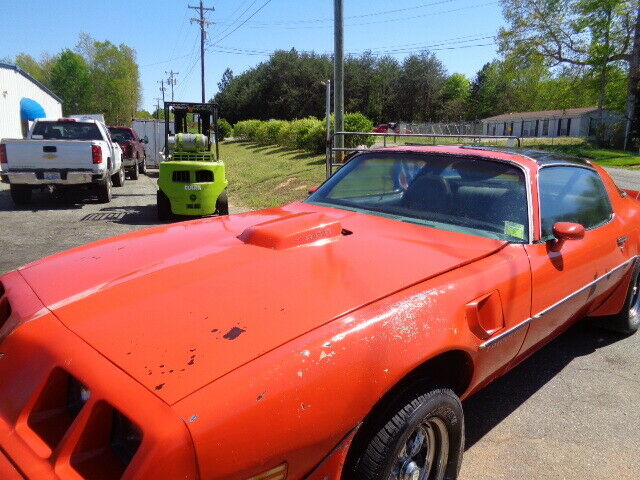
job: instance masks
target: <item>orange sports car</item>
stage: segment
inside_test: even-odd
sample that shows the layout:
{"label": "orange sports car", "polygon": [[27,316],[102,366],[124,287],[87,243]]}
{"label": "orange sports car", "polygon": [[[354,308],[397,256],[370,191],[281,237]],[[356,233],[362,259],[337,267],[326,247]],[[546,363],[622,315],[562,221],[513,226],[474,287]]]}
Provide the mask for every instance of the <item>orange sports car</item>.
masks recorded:
{"label": "orange sports car", "polygon": [[463,400],[523,360],[582,316],[594,317],[604,326],[629,334],[639,328],[638,259],[640,216],[639,193],[619,190],[606,172],[591,163],[544,152],[468,147],[396,147],[358,153],[304,202],[251,213],[162,226],[102,241],[43,259],[0,277],[0,479],[115,480],[119,479],[284,480],[455,480],[461,464],[464,441]]}

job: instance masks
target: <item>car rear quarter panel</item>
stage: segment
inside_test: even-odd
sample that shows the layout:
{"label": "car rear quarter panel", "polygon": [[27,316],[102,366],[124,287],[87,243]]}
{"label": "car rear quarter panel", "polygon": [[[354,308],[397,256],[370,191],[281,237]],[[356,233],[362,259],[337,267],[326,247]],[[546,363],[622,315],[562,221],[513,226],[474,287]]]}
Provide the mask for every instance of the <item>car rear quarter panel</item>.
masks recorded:
{"label": "car rear quarter panel", "polygon": [[[529,317],[530,279],[527,258],[521,245],[510,245],[488,257],[413,286],[329,323],[276,349],[224,376],[174,405],[181,417],[191,419],[188,425],[194,439],[202,478],[240,480],[256,475],[287,461],[290,479],[300,479],[311,472],[367,415],[381,398],[412,371],[431,358],[450,350],[463,351],[473,363],[473,375],[467,391],[494,375],[514,357],[523,341],[524,329],[511,335],[491,349],[481,351],[478,346],[483,342],[469,331],[464,305],[474,299],[496,289],[500,292],[505,322],[514,323]],[[236,347],[242,349],[241,336]]]}

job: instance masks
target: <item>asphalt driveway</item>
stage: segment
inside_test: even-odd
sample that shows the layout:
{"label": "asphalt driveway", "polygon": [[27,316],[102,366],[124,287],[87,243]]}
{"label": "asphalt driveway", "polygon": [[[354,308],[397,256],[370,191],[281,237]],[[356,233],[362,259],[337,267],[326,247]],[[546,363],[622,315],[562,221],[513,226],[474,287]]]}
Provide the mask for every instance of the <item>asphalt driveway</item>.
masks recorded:
{"label": "asphalt driveway", "polygon": [[[556,340],[511,372],[466,402],[467,444],[461,479],[466,480],[529,480],[546,479],[591,480],[613,479],[639,480],[640,474],[640,334],[626,338],[601,331],[581,323]],[[37,194],[29,208],[15,209],[9,195],[8,186],[0,183],[0,273],[52,253],[114,235],[155,225],[155,178],[143,176],[137,181],[127,181],[123,188],[114,188],[114,200],[109,204],[100,204],[88,197],[54,198],[47,194]],[[620,186],[640,190],[640,171],[613,171]],[[241,210],[232,206],[232,213]]]}

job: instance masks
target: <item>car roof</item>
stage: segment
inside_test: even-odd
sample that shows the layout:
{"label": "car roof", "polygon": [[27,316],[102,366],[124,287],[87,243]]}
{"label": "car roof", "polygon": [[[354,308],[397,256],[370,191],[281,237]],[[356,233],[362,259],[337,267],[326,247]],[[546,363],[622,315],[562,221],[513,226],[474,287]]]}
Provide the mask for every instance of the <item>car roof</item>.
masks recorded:
{"label": "car roof", "polygon": [[419,153],[436,153],[452,155],[480,157],[491,159],[504,160],[517,163],[529,168],[538,168],[551,165],[561,165],[592,166],[589,161],[581,158],[543,150],[494,147],[478,145],[447,145],[437,146],[415,145],[403,145],[401,146],[384,147],[372,149],[372,151],[399,151]]}

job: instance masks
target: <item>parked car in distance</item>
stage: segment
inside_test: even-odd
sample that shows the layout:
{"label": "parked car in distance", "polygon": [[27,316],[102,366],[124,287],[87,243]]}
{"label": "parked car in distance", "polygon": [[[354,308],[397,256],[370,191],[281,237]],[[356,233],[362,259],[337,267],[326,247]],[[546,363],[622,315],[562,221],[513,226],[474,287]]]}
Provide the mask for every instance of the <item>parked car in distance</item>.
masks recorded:
{"label": "parked car in distance", "polygon": [[375,126],[373,130],[374,133],[403,134],[414,134],[413,130],[407,127],[404,128],[404,131],[401,131],[400,124],[394,122],[391,123],[382,123]]}
{"label": "parked car in distance", "polygon": [[636,331],[640,323],[639,274],[640,192],[621,191],[604,170],[588,162],[543,152],[484,148],[403,146],[357,153],[305,201],[266,210],[161,226],[108,239],[40,260],[0,277],[0,478],[86,478],[116,479],[303,480],[456,479],[465,445],[462,401],[521,362],[585,315],[625,335]]}
{"label": "parked car in distance", "polygon": [[22,205],[30,202],[33,189],[50,186],[57,189],[89,187],[96,191],[100,201],[105,203],[110,201],[112,184],[119,188],[124,184],[125,176],[121,158],[123,153],[117,143],[112,142],[106,127],[103,123],[92,119],[80,120],[69,118],[41,119],[34,122],[25,139],[5,139],[0,142],[0,173],[4,181],[10,184],[11,197],[16,205]]}
{"label": "parked car in distance", "polygon": [[140,173],[146,174],[146,156],[145,145],[149,140],[139,138],[137,133],[132,128],[117,126],[108,126],[113,141],[117,142],[122,150],[123,158],[123,164],[131,179],[137,180]]}

